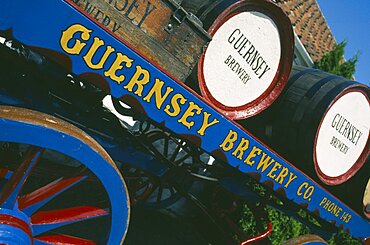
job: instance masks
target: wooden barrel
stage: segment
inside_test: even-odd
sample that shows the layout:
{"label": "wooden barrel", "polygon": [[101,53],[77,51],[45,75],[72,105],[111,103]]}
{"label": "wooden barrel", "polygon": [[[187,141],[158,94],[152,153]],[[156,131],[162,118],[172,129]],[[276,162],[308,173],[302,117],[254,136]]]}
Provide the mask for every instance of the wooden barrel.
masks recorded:
{"label": "wooden barrel", "polygon": [[[210,103],[214,105],[228,117],[232,119],[242,119],[258,114],[272,104],[284,88],[291,69],[294,49],[292,28],[289,19],[277,5],[267,0],[252,0],[248,1],[205,1],[202,5],[201,1],[185,1],[181,4],[197,13],[204,26],[212,37],[212,40],[198,62],[196,79],[193,76],[193,81],[189,83],[191,87],[198,87],[203,97]],[[195,6],[188,6],[191,2]]]}
{"label": "wooden barrel", "polygon": [[[267,110],[257,117],[241,122],[246,128],[309,175],[328,185],[339,185],[349,180],[363,167],[370,150],[369,145],[370,111],[369,98],[370,91],[368,86],[341,77],[317,70],[300,67],[294,67],[290,76],[288,83],[279,99]],[[366,173],[368,179],[370,173]]]}
{"label": "wooden barrel", "polygon": [[184,9],[196,15],[203,24],[203,27],[208,30],[212,25],[219,15],[229,7],[237,2],[240,2],[240,0],[182,0],[181,3]]}

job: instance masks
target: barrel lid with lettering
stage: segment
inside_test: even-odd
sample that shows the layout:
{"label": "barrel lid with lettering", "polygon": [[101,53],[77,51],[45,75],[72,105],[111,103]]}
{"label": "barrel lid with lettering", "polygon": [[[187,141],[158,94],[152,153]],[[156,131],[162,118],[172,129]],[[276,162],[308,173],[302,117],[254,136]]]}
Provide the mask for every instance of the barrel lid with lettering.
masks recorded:
{"label": "barrel lid with lettering", "polygon": [[271,105],[281,92],[286,84],[291,70],[294,50],[293,32],[290,20],[280,8],[272,2],[263,0],[252,0],[250,1],[239,1],[231,5],[222,12],[210,27],[209,32],[213,38],[206,50],[202,55],[198,64],[198,77],[200,90],[205,99],[218,108],[228,117],[232,119],[242,119],[250,117],[259,113]]}
{"label": "barrel lid with lettering", "polygon": [[365,163],[370,151],[369,133],[370,125],[370,118],[369,89],[367,86],[358,84],[348,88],[336,96],[324,114],[317,130],[314,145],[314,162],[316,172],[321,181],[328,185],[337,185],[345,182],[353,176]]}

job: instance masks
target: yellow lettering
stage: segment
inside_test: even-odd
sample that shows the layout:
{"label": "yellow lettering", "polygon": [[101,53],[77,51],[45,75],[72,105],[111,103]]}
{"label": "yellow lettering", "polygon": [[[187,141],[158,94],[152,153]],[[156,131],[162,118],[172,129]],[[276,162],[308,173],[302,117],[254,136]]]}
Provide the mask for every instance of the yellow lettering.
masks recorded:
{"label": "yellow lettering", "polygon": [[330,212],[334,209],[332,208],[335,208],[335,204],[333,203],[331,203],[327,210]]}
{"label": "yellow lettering", "polygon": [[280,184],[282,185],[285,178],[289,173],[289,172],[288,168],[284,167],[283,168],[279,174],[276,178],[275,181]]}
{"label": "yellow lettering", "polygon": [[297,192],[298,196],[302,196],[303,194],[303,192],[301,191],[303,187],[307,188],[308,187],[308,183],[306,182],[305,182],[298,188]]}
{"label": "yellow lettering", "polygon": [[323,208],[325,209],[329,209],[328,208],[331,203],[331,201],[330,200],[326,200],[328,201],[324,204]]}
{"label": "yellow lettering", "polygon": [[136,91],[134,93],[140,96],[141,98],[142,94],[144,85],[148,83],[149,81],[150,76],[148,71],[140,66],[136,66],[136,71],[134,75],[132,77],[128,84],[123,87],[128,90],[130,92],[132,92],[136,84],[137,88]]}
{"label": "yellow lettering", "polygon": [[[187,121],[188,118],[194,116],[194,115],[196,113],[197,114],[199,115],[203,109],[198,106],[198,105],[193,102],[189,102],[189,105],[187,109],[183,115],[178,121],[180,123],[181,123],[189,129],[194,125],[194,121],[190,121],[192,122]],[[194,109],[195,111],[195,113],[194,113]]]}
{"label": "yellow lettering", "polygon": [[[337,217],[341,214],[342,210],[338,205],[333,202],[332,202],[325,197],[321,200],[319,206],[322,206],[323,204],[323,209],[325,209],[329,212],[333,214]],[[304,198],[307,199],[311,194],[312,196],[313,190],[314,192],[314,187],[312,186],[310,186],[305,193],[306,194],[306,198],[304,194]],[[343,216],[344,215],[342,215],[341,220]]]}
{"label": "yellow lettering", "polygon": [[197,132],[198,134],[202,136],[205,135],[205,130],[211,126],[212,126],[218,123],[220,121],[216,119],[214,119],[210,124],[209,122],[209,118],[211,115],[211,114],[207,112],[203,112],[204,116],[203,118],[203,122],[201,127]]}
{"label": "yellow lettering", "polygon": [[336,214],[338,211],[339,207],[336,205],[334,205],[332,213],[336,216],[338,216]]}
{"label": "yellow lettering", "polygon": [[348,215],[348,217],[346,221],[347,224],[350,220],[352,216],[350,215]]}
{"label": "yellow lettering", "polygon": [[183,95],[178,93],[171,98],[171,104],[173,108],[173,111],[170,111],[171,106],[167,104],[164,110],[169,116],[174,117],[178,116],[180,114],[181,110],[179,104],[185,105],[184,104],[186,103],[187,99],[185,99]]}
{"label": "yellow lettering", "polygon": [[224,140],[222,144],[220,144],[220,147],[226,152],[232,149],[234,145],[234,143],[238,138],[238,134],[234,131],[230,130],[228,134]]}
{"label": "yellow lettering", "polygon": [[242,139],[238,146],[234,151],[232,154],[232,155],[237,157],[238,159],[242,159],[243,155],[245,150],[248,149],[249,145],[249,141],[246,139],[242,138]]}
{"label": "yellow lettering", "polygon": [[[132,66],[132,62],[135,61],[131,59],[125,55],[124,55],[121,53],[117,53],[117,56],[115,60],[109,69],[110,70],[105,71],[104,74],[106,76],[110,78],[119,84],[126,78],[124,77],[126,76],[122,75],[117,76],[116,72],[124,68],[123,63],[126,63],[125,67],[129,68]],[[135,72],[135,74],[131,80],[133,80],[134,77],[137,76],[136,80],[138,80],[138,77],[142,74],[144,74],[144,72],[138,75]],[[143,79],[142,77],[142,80],[146,79],[145,74]],[[138,71],[138,67],[137,65],[137,69]]]}
{"label": "yellow lettering", "polygon": [[325,196],[320,203],[319,206],[320,206],[327,201],[327,198]]}
{"label": "yellow lettering", "polygon": [[287,188],[288,188],[288,187],[293,180],[297,178],[297,177],[294,173],[290,172],[289,178],[287,183],[286,183],[284,187]]}
{"label": "yellow lettering", "polygon": [[79,24],[75,24],[66,29],[62,34],[62,36],[60,40],[60,44],[63,50],[68,53],[71,54],[75,55],[80,54],[81,50],[86,46],[86,43],[82,43],[80,40],[76,39],[74,45],[71,47],[68,46],[68,42],[72,39],[75,34],[80,32],[81,34],[81,39],[85,41],[89,40],[90,36],[90,34],[92,31],[83,26]]}
{"label": "yellow lettering", "polygon": [[309,186],[305,192],[303,196],[305,198],[303,199],[307,199],[311,200],[310,198],[312,195],[314,190],[314,186]]}
{"label": "yellow lettering", "polygon": [[336,217],[340,217],[339,216],[342,211],[342,208],[339,207],[336,213],[335,214]]}
{"label": "yellow lettering", "polygon": [[95,37],[92,45],[87,53],[83,58],[88,66],[89,67],[92,69],[102,69],[107,59],[111,53],[115,51],[115,49],[110,46],[107,46],[105,51],[102,57],[98,63],[93,65],[92,60],[99,47],[100,47],[104,45],[104,41],[96,37]]}
{"label": "yellow lettering", "polygon": [[279,163],[277,162],[276,161],[273,167],[272,167],[270,171],[267,175],[269,177],[273,179],[276,177],[276,174],[273,173],[275,172],[283,166]]}
{"label": "yellow lettering", "polygon": [[252,165],[256,162],[254,160],[250,160],[255,157],[256,157],[256,156],[261,154],[262,150],[255,146],[254,145],[251,151],[247,157],[244,161],[244,163],[249,164],[247,165],[254,166]]}
{"label": "yellow lettering", "polygon": [[147,95],[143,100],[149,102],[154,93],[155,95],[155,99],[156,107],[159,109],[161,109],[163,103],[168,96],[174,89],[170,87],[167,87],[166,90],[165,94],[162,96],[162,88],[164,84],[165,83],[157,78],[156,77],[154,86],[151,89]]}
{"label": "yellow lettering", "polygon": [[[314,186],[310,186],[307,182],[305,182],[301,184],[297,191],[297,195],[300,196],[304,195],[303,196],[304,199],[308,199],[310,202],[311,198],[309,197],[311,197],[314,191]],[[327,200],[323,207],[325,209],[330,208],[329,205],[331,205],[331,201]],[[303,189],[305,189],[304,191],[303,193]],[[333,206],[330,207],[333,208]]]}
{"label": "yellow lettering", "polygon": [[273,159],[265,153],[263,151],[262,156],[257,166],[257,170],[260,170],[258,169],[262,168],[261,172],[263,172],[274,162],[276,161]]}
{"label": "yellow lettering", "polygon": [[340,219],[344,221],[346,223],[347,223],[351,220],[352,216],[349,214],[345,212],[344,211]]}

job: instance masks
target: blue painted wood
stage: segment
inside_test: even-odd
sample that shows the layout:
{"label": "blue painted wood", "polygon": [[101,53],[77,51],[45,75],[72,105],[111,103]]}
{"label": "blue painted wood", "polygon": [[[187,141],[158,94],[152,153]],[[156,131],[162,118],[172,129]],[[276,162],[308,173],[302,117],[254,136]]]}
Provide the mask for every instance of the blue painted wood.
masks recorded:
{"label": "blue painted wood", "polygon": [[[108,164],[103,157],[84,142],[74,137],[63,132],[48,128],[43,126],[30,123],[16,121],[5,118],[1,118],[0,123],[0,141],[7,142],[14,142],[32,145],[57,151],[62,153],[85,164],[88,169],[92,171],[101,182],[105,189],[110,200],[110,212],[112,217],[111,224],[111,228],[107,244],[119,244],[126,233],[128,228],[129,213],[130,209],[127,189],[117,169],[112,165]],[[4,209],[0,209],[0,214],[5,214]],[[24,214],[19,211],[19,213]]]}
{"label": "blue painted wood", "polygon": [[[55,192],[46,198],[27,207],[23,209],[22,208],[22,212],[29,216],[30,216],[34,213],[51,200],[63,192],[67,190],[73,186],[77,184],[83,180],[87,178],[87,176],[83,176],[85,177],[81,177],[79,180],[60,190]],[[59,182],[61,180],[59,180],[55,182]]]}
{"label": "blue painted wood", "polygon": [[29,236],[25,233],[20,230],[20,229],[10,226],[2,224],[0,224],[0,244],[31,244],[31,242]]}
{"label": "blue painted wood", "polygon": [[[31,153],[30,159],[26,159],[21,165],[18,170],[7,183],[2,190],[1,194],[0,196],[3,197],[4,193],[8,195],[4,201],[0,206],[2,208],[10,209],[14,209],[14,208],[16,204],[16,200],[19,194],[21,189],[23,186],[33,167],[35,166],[43,151],[40,149],[34,149]],[[12,185],[13,183],[13,185],[12,189],[9,189],[5,190],[8,186],[6,185]],[[19,174],[18,171],[22,171]],[[9,193],[5,192],[9,191]]]}
{"label": "blue painted wood", "polygon": [[[12,222],[7,222],[11,220],[4,219],[6,220],[1,220],[0,225],[0,244],[31,244],[31,239],[29,235],[25,230],[20,229],[20,227],[16,227]],[[17,220],[23,221],[26,225],[30,226],[30,220],[28,216],[22,213],[15,209],[16,210],[10,209],[0,208],[0,216],[2,219],[6,216],[11,217],[12,221]]]}
{"label": "blue painted wood", "polygon": [[[370,236],[370,224],[319,185],[310,179],[277,154],[236,124],[226,118],[205,102],[200,97],[153,65],[144,57],[136,53],[123,41],[118,40],[114,36],[80,13],[67,1],[58,0],[50,1],[35,0],[31,1],[18,1],[4,2],[0,12],[0,30],[12,28],[14,37],[26,44],[51,49],[69,55],[73,65],[73,73],[96,72],[105,78],[109,84],[111,93],[114,97],[119,98],[125,95],[134,96],[146,111],[147,115],[157,122],[162,123],[168,128],[178,134],[194,135],[200,139],[202,148],[244,173],[254,173],[260,176],[260,182],[273,182],[273,190],[281,190],[285,192],[287,197],[296,203],[305,206],[309,211],[318,213],[324,219],[348,230],[354,237],[363,239]],[[94,36],[104,41],[104,48],[108,45],[116,50],[109,56],[102,69],[91,69],[86,63],[84,58],[92,44]],[[71,49],[77,40],[87,44],[79,54],[69,54],[61,47],[60,42],[63,32],[75,24],[81,25],[89,30],[89,37],[82,41],[80,33],[76,33],[68,44]],[[117,56],[117,51],[132,60],[132,64],[122,63],[122,68],[117,70],[117,75],[125,75],[124,81],[117,82],[107,77],[105,73],[112,65]],[[156,99],[147,97],[155,83],[163,80],[162,94],[168,89],[170,95],[160,104],[156,103]],[[143,68],[150,77],[148,82],[144,86],[142,91],[138,90],[138,86],[130,87],[130,81],[134,76],[136,71]],[[165,110],[167,104],[173,111],[173,96],[182,96],[184,104],[179,105],[180,113],[171,117]],[[218,123],[206,129],[204,136],[199,134],[203,122],[208,116],[210,121],[217,119]],[[264,170],[259,164],[264,156],[275,160]],[[250,145],[243,151],[236,151],[237,146],[242,142]],[[222,144],[229,135],[235,136],[235,142],[228,144]],[[331,211],[325,206],[328,200],[337,207],[335,212]],[[188,123],[185,122],[183,116],[186,111],[191,115],[187,117]],[[293,180],[289,182],[289,175]],[[251,157],[248,163],[247,156]],[[194,108],[188,112],[189,107]]]}
{"label": "blue painted wood", "polygon": [[[68,221],[61,222],[56,220],[51,221],[51,222],[39,224],[32,224],[32,226],[33,236],[37,236],[43,233],[50,231],[54,229],[82,221],[91,219],[104,216],[109,215],[109,211],[105,213],[96,215],[87,215],[84,217],[79,218]],[[118,237],[117,241],[119,238],[119,234],[117,234],[115,235]],[[58,210],[55,210],[55,212],[58,212]],[[64,212],[62,211],[61,211],[59,212]]]}

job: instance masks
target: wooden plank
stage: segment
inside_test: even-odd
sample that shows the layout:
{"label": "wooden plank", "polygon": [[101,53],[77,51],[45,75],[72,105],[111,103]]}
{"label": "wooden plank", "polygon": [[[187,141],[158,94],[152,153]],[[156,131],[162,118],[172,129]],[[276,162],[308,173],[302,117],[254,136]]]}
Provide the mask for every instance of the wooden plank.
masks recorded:
{"label": "wooden plank", "polygon": [[174,9],[163,0],[145,0],[141,1],[135,0],[125,0],[121,1],[115,0],[72,0],[81,10],[136,49],[148,59],[162,68],[178,80],[184,81],[191,71],[197,62],[202,51],[207,42],[207,36],[197,31],[185,21],[180,23],[176,22],[172,17]]}

